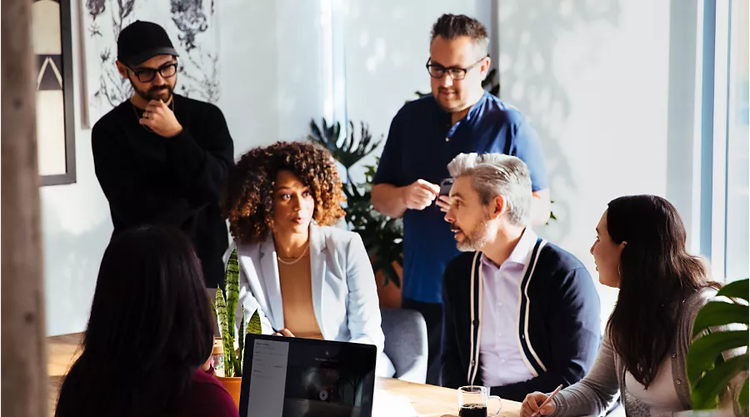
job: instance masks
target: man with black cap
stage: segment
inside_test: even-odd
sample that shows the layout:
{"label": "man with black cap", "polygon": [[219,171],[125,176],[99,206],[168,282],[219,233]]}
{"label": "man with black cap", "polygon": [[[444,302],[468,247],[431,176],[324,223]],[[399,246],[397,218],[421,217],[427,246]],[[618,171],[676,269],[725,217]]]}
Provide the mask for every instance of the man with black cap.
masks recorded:
{"label": "man with black cap", "polygon": [[130,81],[135,94],[101,118],[92,129],[92,148],[97,178],[109,203],[115,234],[132,227],[145,224],[164,224],[179,227],[191,238],[202,264],[206,286],[212,289],[223,283],[223,255],[228,245],[228,232],[218,204],[220,190],[233,163],[233,142],[222,112],[214,105],[174,94],[178,69],[177,54],[165,30],[152,22],[136,21],[122,30],[118,39],[118,58],[116,63],[119,73]]}

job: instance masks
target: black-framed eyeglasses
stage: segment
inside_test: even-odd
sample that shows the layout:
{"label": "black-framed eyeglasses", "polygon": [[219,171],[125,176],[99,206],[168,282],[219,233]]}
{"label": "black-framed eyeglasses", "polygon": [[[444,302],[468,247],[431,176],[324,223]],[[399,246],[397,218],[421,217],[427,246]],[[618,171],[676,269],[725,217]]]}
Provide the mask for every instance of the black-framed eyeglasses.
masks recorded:
{"label": "black-framed eyeglasses", "polygon": [[157,72],[164,78],[170,78],[176,75],[178,63],[174,62],[163,65],[156,69],[149,68],[135,69],[128,67],[135,75],[141,83],[145,83],[153,81],[156,76]]}
{"label": "black-framed eyeglasses", "polygon": [[461,80],[465,78],[468,71],[480,64],[487,57],[483,57],[478,61],[466,68],[452,67],[447,68],[441,65],[437,64],[431,64],[431,58],[428,58],[426,65],[427,70],[431,77],[438,79],[443,77],[446,73],[454,80]]}

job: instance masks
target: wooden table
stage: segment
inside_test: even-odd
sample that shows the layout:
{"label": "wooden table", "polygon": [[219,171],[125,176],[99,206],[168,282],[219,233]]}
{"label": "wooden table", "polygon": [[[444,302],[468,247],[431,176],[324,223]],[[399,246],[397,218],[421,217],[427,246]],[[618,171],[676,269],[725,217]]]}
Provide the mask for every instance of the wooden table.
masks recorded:
{"label": "wooden table", "polygon": [[[390,378],[378,378],[376,385],[376,390],[386,392],[394,396],[402,396],[407,398],[419,416],[455,416],[457,412],[457,394],[456,390],[431,385],[412,383]],[[48,396],[49,415],[53,417],[61,380],[77,356],[82,334],[72,334],[59,336],[49,337],[47,346],[48,352],[49,394]],[[501,416],[505,417],[518,416],[520,409],[520,403],[504,400]]]}

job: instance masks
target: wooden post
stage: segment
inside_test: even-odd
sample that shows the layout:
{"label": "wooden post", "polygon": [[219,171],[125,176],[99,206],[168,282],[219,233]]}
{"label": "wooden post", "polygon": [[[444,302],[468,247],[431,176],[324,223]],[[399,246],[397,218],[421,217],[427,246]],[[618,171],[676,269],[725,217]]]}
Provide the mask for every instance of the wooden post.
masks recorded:
{"label": "wooden post", "polygon": [[40,221],[39,176],[37,169],[37,156],[35,102],[36,95],[31,36],[31,0],[2,0],[0,8],[1,18],[0,32],[2,97],[1,102],[1,229],[1,298],[1,388],[2,402],[0,411],[2,415],[20,417],[47,417],[47,364],[44,322],[44,299]]}

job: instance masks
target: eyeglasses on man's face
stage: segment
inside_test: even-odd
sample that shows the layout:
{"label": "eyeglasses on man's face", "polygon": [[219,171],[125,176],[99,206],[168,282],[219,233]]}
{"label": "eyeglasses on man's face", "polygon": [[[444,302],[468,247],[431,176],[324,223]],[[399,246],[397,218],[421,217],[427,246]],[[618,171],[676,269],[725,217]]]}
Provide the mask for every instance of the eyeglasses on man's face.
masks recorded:
{"label": "eyeglasses on man's face", "polygon": [[469,71],[481,63],[486,58],[484,57],[478,61],[466,68],[452,67],[447,68],[441,65],[431,63],[431,58],[428,58],[426,65],[427,70],[431,77],[438,79],[443,77],[446,73],[454,80],[461,80],[465,78],[468,71]]}
{"label": "eyeglasses on man's face", "polygon": [[155,69],[151,68],[142,68],[134,69],[127,67],[133,72],[140,82],[145,83],[153,81],[158,71],[162,78],[170,78],[176,75],[177,69],[177,62],[172,62]]}

